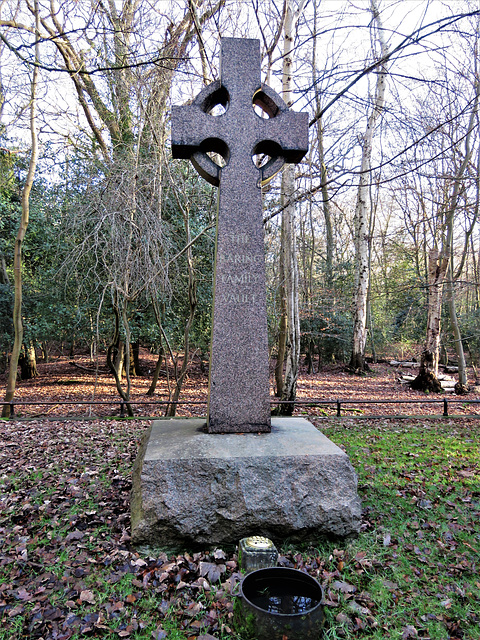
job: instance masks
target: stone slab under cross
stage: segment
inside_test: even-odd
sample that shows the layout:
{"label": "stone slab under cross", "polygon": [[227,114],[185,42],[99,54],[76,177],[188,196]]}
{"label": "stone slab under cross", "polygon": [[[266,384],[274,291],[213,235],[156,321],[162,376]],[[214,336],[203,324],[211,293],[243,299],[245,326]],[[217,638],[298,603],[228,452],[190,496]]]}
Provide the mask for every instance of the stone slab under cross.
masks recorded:
{"label": "stone slab under cross", "polygon": [[[172,107],[172,154],[174,158],[190,159],[202,177],[219,187],[217,219],[214,281],[214,298],[209,381],[208,433],[270,432],[269,370],[264,245],[261,185],[281,169],[284,162],[298,163],[308,150],[308,114],[291,112],[278,94],[261,82],[260,41],[249,39],[223,38],[221,42],[220,79],[203,89],[191,105]],[[257,167],[252,157],[260,154],[271,158],[263,167]],[[208,151],[218,154],[225,160],[221,168],[207,155]],[[218,104],[225,108],[221,115],[213,115]],[[260,107],[266,117],[262,117],[255,112],[254,105]]]}

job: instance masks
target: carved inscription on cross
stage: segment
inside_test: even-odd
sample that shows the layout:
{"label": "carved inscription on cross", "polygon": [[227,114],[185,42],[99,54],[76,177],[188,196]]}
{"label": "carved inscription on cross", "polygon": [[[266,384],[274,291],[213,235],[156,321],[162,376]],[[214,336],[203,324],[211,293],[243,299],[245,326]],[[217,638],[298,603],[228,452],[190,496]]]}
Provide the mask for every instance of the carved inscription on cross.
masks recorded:
{"label": "carved inscription on cross", "polygon": [[[202,177],[219,187],[214,282],[214,301],[209,382],[208,431],[212,433],[255,432],[270,432],[269,375],[264,246],[261,185],[281,169],[284,162],[296,163],[300,161],[308,149],[308,114],[289,111],[282,99],[260,80],[261,65],[259,40],[224,38],[221,42],[220,79],[202,90],[192,104],[172,108],[172,157],[190,159]],[[209,157],[210,151],[224,159],[222,168]],[[253,156],[270,158],[262,167],[256,166]],[[260,107],[265,117],[256,114],[254,106]],[[214,115],[223,108],[222,115]]]}

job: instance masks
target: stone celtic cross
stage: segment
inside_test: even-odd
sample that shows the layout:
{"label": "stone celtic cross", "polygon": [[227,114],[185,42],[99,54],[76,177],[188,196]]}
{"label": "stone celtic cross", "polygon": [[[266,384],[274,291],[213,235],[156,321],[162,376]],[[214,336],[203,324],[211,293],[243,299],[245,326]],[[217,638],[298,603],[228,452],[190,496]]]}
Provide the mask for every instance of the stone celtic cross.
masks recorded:
{"label": "stone celtic cross", "polygon": [[[202,90],[191,105],[172,107],[172,153],[174,158],[190,159],[202,177],[219,187],[214,280],[214,300],[209,381],[208,432],[213,433],[270,432],[270,406],[264,244],[261,185],[278,172],[285,162],[295,163],[300,161],[308,150],[308,114],[289,111],[281,97],[261,82],[260,44],[258,40],[225,38],[221,42],[220,78]],[[209,151],[223,157],[224,166],[220,167],[208,156]],[[254,156],[264,156],[270,159],[260,168],[254,163]],[[253,107],[259,106],[266,117],[258,116]],[[214,115],[219,104],[225,109],[221,115]]]}

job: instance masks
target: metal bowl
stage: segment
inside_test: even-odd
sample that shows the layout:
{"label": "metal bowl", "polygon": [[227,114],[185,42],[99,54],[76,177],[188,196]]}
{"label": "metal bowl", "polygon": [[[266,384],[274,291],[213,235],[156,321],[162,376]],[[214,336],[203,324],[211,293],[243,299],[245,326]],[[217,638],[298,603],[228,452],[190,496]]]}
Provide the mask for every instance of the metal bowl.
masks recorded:
{"label": "metal bowl", "polygon": [[317,640],[321,637],[324,618],[322,605],[323,595],[322,587],[314,578],[299,570],[279,567],[271,567],[251,572],[243,580],[240,586],[242,623],[247,632],[258,640]]}

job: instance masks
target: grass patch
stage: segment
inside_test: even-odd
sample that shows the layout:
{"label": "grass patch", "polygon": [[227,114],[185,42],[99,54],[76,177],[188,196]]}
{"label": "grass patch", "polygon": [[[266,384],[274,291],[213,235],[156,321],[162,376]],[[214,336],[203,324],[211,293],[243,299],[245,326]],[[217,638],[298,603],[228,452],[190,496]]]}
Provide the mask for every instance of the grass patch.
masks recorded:
{"label": "grass patch", "polygon": [[[352,585],[354,592],[341,583],[331,591],[332,606],[326,609],[331,623],[342,621],[341,637],[352,638],[367,636],[375,638],[475,639],[479,637],[480,608],[478,571],[480,540],[480,455],[478,445],[479,428],[475,422],[413,422],[376,421],[352,424],[333,422],[322,431],[346,450],[359,476],[359,487],[364,515],[361,535],[354,542],[335,549],[323,549],[323,553],[330,551],[330,570],[337,573],[336,582]],[[338,637],[338,630],[331,630],[330,637]],[[360,615],[352,616],[352,603]]]}
{"label": "grass patch", "polygon": [[[55,423],[40,421],[21,424],[0,423],[0,493],[0,640],[54,638],[65,640],[89,637],[184,640],[206,639],[245,640],[235,629],[233,612],[238,580],[236,558],[232,550],[201,549],[176,555],[141,553],[130,546],[129,529],[130,472],[146,423],[101,420],[94,422]],[[344,542],[311,541],[308,545],[293,547],[275,541],[281,552],[280,563],[307,571],[321,582],[325,590],[326,639],[345,638],[459,640],[480,639],[479,561],[480,535],[480,425],[473,421],[331,420],[320,425],[324,433],[347,451],[358,474],[363,510],[362,531],[357,539]]]}

